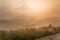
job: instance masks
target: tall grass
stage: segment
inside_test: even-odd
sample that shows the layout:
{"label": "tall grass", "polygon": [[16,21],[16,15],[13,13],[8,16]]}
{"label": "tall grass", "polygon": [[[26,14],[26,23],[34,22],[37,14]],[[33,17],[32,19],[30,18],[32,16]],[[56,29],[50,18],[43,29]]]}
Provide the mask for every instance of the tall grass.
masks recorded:
{"label": "tall grass", "polygon": [[0,40],[36,40],[34,39],[39,38],[50,35],[57,33],[59,33],[60,31],[60,27],[52,27],[48,26],[50,27],[41,27],[37,29],[33,28],[20,29],[18,30],[12,31],[14,30],[7,31],[1,30],[0,33]]}

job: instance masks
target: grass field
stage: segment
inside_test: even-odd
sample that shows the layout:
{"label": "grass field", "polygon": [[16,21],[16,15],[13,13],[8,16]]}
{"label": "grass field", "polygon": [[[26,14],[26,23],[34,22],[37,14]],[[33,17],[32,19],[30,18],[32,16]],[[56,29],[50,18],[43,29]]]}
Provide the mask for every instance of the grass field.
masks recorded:
{"label": "grass field", "polygon": [[29,28],[16,30],[4,31],[6,30],[0,30],[0,40],[34,40],[38,38],[40,38],[46,36],[47,36],[58,33],[60,32],[60,27],[55,27],[49,26],[47,27],[41,27],[37,29],[33,28]]}

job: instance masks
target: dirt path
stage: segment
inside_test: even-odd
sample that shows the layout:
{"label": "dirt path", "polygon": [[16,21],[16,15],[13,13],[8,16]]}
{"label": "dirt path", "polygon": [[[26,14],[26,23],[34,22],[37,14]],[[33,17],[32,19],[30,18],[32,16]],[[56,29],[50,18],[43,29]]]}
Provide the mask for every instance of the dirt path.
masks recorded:
{"label": "dirt path", "polygon": [[60,40],[60,33],[59,33],[57,34],[56,34],[49,36],[37,39],[35,40]]}

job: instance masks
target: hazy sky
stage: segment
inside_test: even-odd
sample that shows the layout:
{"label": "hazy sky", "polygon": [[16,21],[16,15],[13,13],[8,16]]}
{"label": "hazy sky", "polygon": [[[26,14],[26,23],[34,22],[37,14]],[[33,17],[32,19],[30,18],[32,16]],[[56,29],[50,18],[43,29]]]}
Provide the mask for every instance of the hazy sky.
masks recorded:
{"label": "hazy sky", "polygon": [[[19,19],[23,17],[20,17],[21,15],[29,16],[23,19],[28,19],[29,22],[29,19],[30,19],[36,22],[41,24],[44,24],[45,23],[46,24],[46,23],[49,24],[52,23],[52,24],[55,24],[55,23],[60,25],[60,7],[59,6],[60,6],[60,1],[59,0],[0,0],[0,20],[7,20],[7,19],[10,20],[10,19],[15,19],[16,17],[18,17],[18,19]],[[31,17],[31,18],[30,18]]]}
{"label": "hazy sky", "polygon": [[[16,14],[21,14],[21,13],[24,13],[25,14],[27,13],[28,15],[33,15],[38,12],[38,14],[42,15],[41,14],[44,14],[42,16],[45,15],[46,13],[48,13],[48,16],[50,14],[50,16],[57,16],[58,17],[60,16],[60,13],[55,12],[57,11],[60,9],[58,8],[59,5],[58,5],[59,3],[58,3],[59,1],[56,0],[46,0],[44,1],[44,0],[0,0],[0,3],[1,5],[0,5],[0,10],[1,12],[0,13],[1,16],[3,17],[3,16],[9,16],[9,15],[12,16],[12,15],[15,15],[15,12]],[[30,8],[30,6],[32,6],[33,5],[33,8]],[[38,5],[40,6],[38,7]],[[35,8],[33,9],[33,8]],[[34,12],[36,12],[34,13]],[[35,7],[36,6],[36,7]],[[17,12],[17,13],[16,12]],[[14,14],[13,14],[14,13]],[[11,15],[10,14],[11,14]]]}

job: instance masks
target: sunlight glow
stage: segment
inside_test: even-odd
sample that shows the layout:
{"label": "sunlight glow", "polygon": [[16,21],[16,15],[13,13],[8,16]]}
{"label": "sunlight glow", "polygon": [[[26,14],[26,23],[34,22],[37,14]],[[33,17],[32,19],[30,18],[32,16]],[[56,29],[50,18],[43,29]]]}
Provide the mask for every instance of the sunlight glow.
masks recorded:
{"label": "sunlight glow", "polygon": [[28,0],[27,5],[29,9],[38,10],[44,10],[45,7],[46,9],[46,4],[45,4],[42,2],[35,1],[29,0]]}
{"label": "sunlight glow", "polygon": [[10,7],[11,11],[16,12],[20,12],[17,14],[22,14],[30,16],[34,16],[35,18],[38,17],[36,18],[40,17],[43,18],[41,17],[45,17],[45,15],[49,14],[53,11],[55,6],[53,5],[56,5],[54,1],[50,0],[44,0],[46,1],[42,0],[15,0],[11,2],[9,1],[11,3],[8,3],[12,5],[12,10]]}

